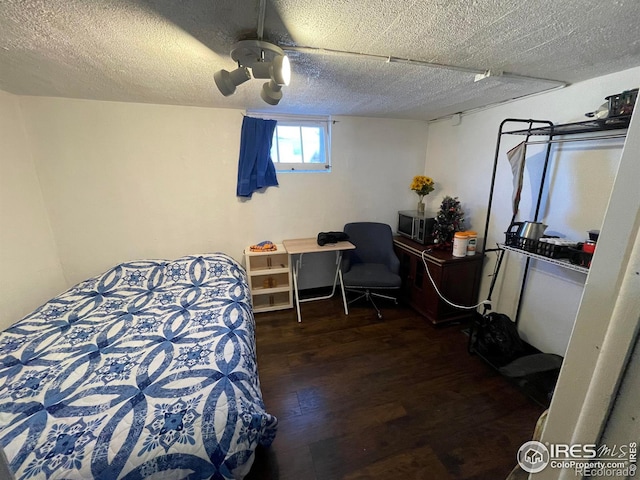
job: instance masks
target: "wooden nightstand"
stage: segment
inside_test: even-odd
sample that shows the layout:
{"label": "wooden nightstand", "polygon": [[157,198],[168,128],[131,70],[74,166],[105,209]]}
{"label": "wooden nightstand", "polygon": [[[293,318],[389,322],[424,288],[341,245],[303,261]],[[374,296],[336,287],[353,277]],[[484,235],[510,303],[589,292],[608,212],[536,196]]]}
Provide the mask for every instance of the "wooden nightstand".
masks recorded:
{"label": "wooden nightstand", "polygon": [[[439,298],[428,276],[421,258],[421,252],[429,247],[403,237],[394,237],[394,249],[400,261],[400,275],[402,279],[401,298],[409,304],[412,308],[425,317],[433,324],[470,319],[475,311],[458,309],[449,305]],[[439,291],[448,299],[455,303],[468,306],[473,305],[477,302],[484,256],[480,253],[460,258],[452,256],[451,252],[434,250],[425,255],[429,270]]]}
{"label": "wooden nightstand", "polygon": [[245,262],[252,298],[253,308],[255,313],[284,309],[293,307],[292,284],[292,277],[288,254],[283,245],[278,244],[276,251],[262,252],[252,252],[248,246],[244,252]]}

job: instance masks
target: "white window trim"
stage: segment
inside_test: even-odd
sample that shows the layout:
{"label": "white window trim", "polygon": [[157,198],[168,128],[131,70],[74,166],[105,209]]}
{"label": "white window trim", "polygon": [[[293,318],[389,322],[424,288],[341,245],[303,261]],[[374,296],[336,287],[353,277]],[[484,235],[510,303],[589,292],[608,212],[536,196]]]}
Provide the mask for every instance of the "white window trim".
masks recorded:
{"label": "white window trim", "polygon": [[322,164],[318,163],[295,163],[275,162],[276,169],[278,173],[292,173],[301,172],[316,173],[331,172],[332,165],[331,160],[331,128],[332,120],[330,116],[292,115],[247,111],[247,115],[256,118],[276,120],[279,126],[310,126],[322,128],[324,132],[325,150],[325,163]]}

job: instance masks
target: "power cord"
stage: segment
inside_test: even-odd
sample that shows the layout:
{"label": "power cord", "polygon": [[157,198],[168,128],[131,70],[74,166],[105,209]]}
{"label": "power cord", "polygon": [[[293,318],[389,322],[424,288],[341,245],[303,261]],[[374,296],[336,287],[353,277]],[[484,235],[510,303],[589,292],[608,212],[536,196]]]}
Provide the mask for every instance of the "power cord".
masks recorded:
{"label": "power cord", "polygon": [[456,304],[445,298],[436,285],[435,281],[433,279],[429,269],[428,264],[425,258],[425,254],[432,251],[430,249],[426,249],[421,252],[421,256],[425,269],[433,287],[436,292],[441,299],[448,304],[456,308],[461,309],[470,310],[477,309],[479,306],[489,304],[491,303],[489,299],[484,300],[477,304],[472,306],[467,306]]}

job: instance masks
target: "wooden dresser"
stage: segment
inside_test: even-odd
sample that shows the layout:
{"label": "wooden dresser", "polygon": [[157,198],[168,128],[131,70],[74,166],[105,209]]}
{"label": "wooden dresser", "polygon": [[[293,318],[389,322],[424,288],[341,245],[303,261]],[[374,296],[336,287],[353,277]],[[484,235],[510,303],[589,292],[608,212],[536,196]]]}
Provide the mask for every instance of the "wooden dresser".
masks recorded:
{"label": "wooden dresser", "polygon": [[[433,287],[425,269],[421,256],[421,251],[431,248],[400,236],[394,238],[394,249],[400,261],[400,274],[402,281],[400,298],[406,302],[414,309],[434,324],[470,319],[476,310],[463,310],[450,306],[439,297]],[[425,254],[429,270],[438,289],[445,297],[454,303],[464,305],[473,305],[477,302],[484,256],[481,252],[471,256],[456,258],[449,252],[434,250]]]}

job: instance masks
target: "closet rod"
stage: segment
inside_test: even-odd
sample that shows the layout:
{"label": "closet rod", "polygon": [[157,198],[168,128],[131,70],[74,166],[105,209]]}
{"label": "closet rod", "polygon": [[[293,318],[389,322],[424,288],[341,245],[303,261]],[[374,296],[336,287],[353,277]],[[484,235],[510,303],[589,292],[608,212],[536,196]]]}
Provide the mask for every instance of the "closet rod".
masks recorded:
{"label": "closet rod", "polygon": [[607,139],[624,138],[626,137],[626,133],[622,134],[614,134],[608,135],[587,137],[583,137],[568,139],[555,139],[536,141],[529,141],[525,142],[526,145],[543,144],[560,143],[580,141],[597,140]]}

